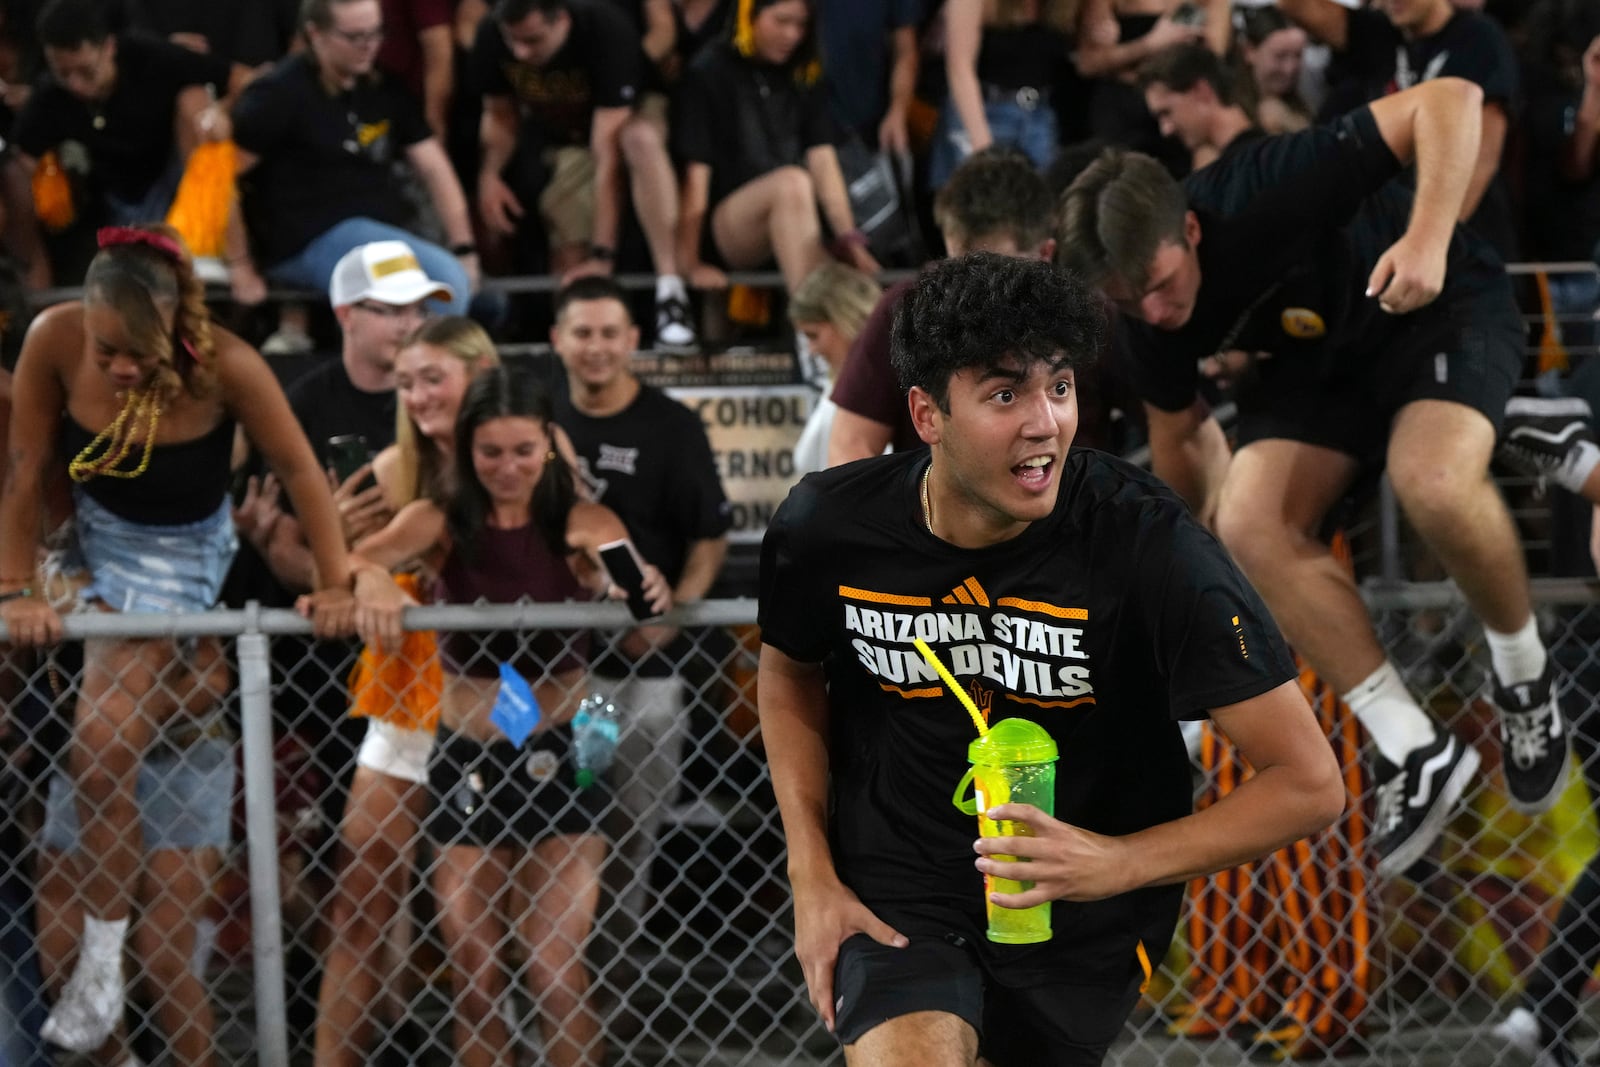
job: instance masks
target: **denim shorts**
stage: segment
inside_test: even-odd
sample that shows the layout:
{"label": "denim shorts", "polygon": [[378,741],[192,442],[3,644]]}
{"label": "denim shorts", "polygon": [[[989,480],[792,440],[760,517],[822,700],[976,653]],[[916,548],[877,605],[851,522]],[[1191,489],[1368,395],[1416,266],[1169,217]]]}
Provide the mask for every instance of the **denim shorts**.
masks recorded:
{"label": "denim shorts", "polygon": [[[147,754],[138,772],[137,797],[145,853],[168,849],[226,848],[230,840],[231,814],[237,774],[233,756],[234,742],[226,737],[201,736],[185,746],[175,747],[158,741]],[[51,777],[41,838],[44,847],[63,852],[76,850],[80,828],[71,780],[59,771]]]}
{"label": "denim shorts", "polygon": [[215,606],[238,546],[232,520],[231,503],[226,499],[214,514],[197,522],[168,526],[147,525],[123,519],[99,504],[80,488],[74,488],[78,560],[89,572],[90,582],[79,595],[83,603],[99,600],[115,611],[149,613],[205,612]]}

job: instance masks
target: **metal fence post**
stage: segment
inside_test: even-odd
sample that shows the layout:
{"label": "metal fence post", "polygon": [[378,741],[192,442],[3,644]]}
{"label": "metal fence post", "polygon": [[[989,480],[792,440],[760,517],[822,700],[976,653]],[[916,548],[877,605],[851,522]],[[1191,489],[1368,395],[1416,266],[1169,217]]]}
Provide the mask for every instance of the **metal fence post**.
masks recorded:
{"label": "metal fence post", "polygon": [[263,1067],[289,1067],[274,779],[269,641],[259,630],[255,602],[249,604],[246,631],[237,638],[243,760],[256,1006],[257,1062]]}

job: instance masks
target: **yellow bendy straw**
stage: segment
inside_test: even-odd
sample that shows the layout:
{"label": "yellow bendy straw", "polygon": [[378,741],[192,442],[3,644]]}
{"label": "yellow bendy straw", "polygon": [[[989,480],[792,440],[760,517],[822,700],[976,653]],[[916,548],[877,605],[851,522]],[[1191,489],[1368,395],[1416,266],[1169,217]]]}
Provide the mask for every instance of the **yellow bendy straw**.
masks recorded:
{"label": "yellow bendy straw", "polygon": [[957,682],[953,676],[925,641],[919,637],[913,639],[914,646],[934,669],[967,711],[981,736],[986,736],[988,732],[988,725],[968,693]]}

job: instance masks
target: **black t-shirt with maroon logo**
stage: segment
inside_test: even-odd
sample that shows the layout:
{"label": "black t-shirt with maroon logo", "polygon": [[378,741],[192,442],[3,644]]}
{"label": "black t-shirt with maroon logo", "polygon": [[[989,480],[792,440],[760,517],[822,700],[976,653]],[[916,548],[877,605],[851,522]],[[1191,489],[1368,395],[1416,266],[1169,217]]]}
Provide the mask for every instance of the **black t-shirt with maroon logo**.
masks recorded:
{"label": "black t-shirt with maroon logo", "polygon": [[1095,450],[1075,449],[1067,456],[1055,510],[1013,539],[978,550],[955,547],[925,530],[918,498],[926,452],[876,457],[807,476],[778,510],[762,545],[759,618],[763,641],[797,661],[822,664],[828,684],[833,857],[841,878],[869,906],[884,910],[907,934],[960,932],[977,947],[999,982],[1124,983],[1134,971],[1137,945],[1165,946],[1176,921],[1182,886],[1146,887],[1102,902],[1053,904],[1053,940],[1040,945],[1008,946],[986,941],[983,879],[973,866],[976,822],[951,804],[975,728],[912,643],[922,636],[994,722],[1019,715],[1043,726],[1059,745],[1054,812],[1061,820],[1097,833],[1123,836],[1191,812],[1190,768],[1177,720],[1203,718],[1210,710],[1259,696],[1297,676],[1292,659],[1265,606],[1220,546],[1171,491],[1148,474]]}

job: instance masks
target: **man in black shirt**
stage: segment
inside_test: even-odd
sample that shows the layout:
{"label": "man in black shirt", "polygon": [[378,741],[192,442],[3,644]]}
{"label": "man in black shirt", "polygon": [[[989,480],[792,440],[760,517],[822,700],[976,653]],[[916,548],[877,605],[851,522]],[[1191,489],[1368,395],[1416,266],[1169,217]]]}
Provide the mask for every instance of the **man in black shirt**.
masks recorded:
{"label": "man in black shirt", "polygon": [[[629,366],[640,337],[621,289],[608,277],[579,278],[557,294],[551,343],[566,368],[568,389],[555,397],[556,422],[569,436],[578,457],[581,477],[594,499],[618,513],[643,559],[658,567],[672,586],[674,604],[702,599],[716,579],[726,553],[729,511],[704,424],[687,406],[638,380]],[[620,884],[616,896],[621,911],[642,926],[647,914],[648,882],[656,835],[678,793],[687,723],[683,687],[677,671],[692,647],[673,627],[650,625],[622,634],[594,659],[593,669],[605,690],[629,713],[612,774]]]}
{"label": "man in black shirt", "polygon": [[678,189],[660,118],[637,111],[647,64],[638,30],[617,5],[601,0],[497,0],[491,17],[480,25],[470,61],[483,95],[482,156],[477,205],[487,230],[498,237],[515,237],[528,206],[536,205],[547,231],[551,270],[566,279],[589,273],[609,273],[613,267],[622,215],[622,179],[630,180],[633,204],[657,274],[657,343],[675,348],[695,341],[677,258]]}
{"label": "man in black shirt", "polygon": [[1139,70],[1139,81],[1147,106],[1164,136],[1176,136],[1190,153],[1192,170],[1197,170],[1216,160],[1230,145],[1254,132],[1254,123],[1235,97],[1233,71],[1205,44],[1178,44],[1152,57]]}
{"label": "man in black shirt", "polygon": [[1452,0],[1397,0],[1352,11],[1334,0],[1277,0],[1277,7],[1335,53],[1329,72],[1330,94],[1321,114],[1328,119],[1365,103],[1440,76],[1462,77],[1479,85],[1483,91],[1480,144],[1461,216],[1508,261],[1517,255],[1515,224],[1508,191],[1498,173],[1518,90],[1518,70],[1509,40],[1496,21],[1479,11],[1459,10]]}
{"label": "man in black shirt", "polygon": [[[1074,369],[1097,351],[1103,324],[1099,302],[1082,283],[1047,263],[978,252],[930,267],[900,305],[892,352],[919,433],[931,450],[871,458],[805,477],[778,511],[762,545],[759,699],[762,730],[786,837],[796,913],[796,946],[814,1006],[845,1045],[849,1062],[928,1065],[1097,1065],[1122,1026],[1174,926],[1186,879],[1237,864],[1326,826],[1345,802],[1336,764],[1296,682],[1295,666],[1265,607],[1216,541],[1155,478],[1097,451],[1069,450],[1077,423]],[[950,804],[974,726],[912,645],[923,637],[993,722],[1019,714],[1048,730],[1060,750],[1053,818],[1025,804],[990,808],[988,818],[1024,822],[1030,835],[974,840],[976,827]],[[1258,773],[1217,804],[1195,814],[1179,720],[1210,717],[1237,745]],[[1053,902],[1050,942],[1004,945],[985,939],[985,885],[979,874],[1032,881],[1026,893],[989,897],[998,908]]]}
{"label": "man in black shirt", "polygon": [[[1424,713],[1380,645],[1351,577],[1319,538],[1321,522],[1365,469],[1387,467],[1394,494],[1486,628],[1510,801],[1520,811],[1538,814],[1553,804],[1566,780],[1569,744],[1553,672],[1532,614],[1524,561],[1508,513],[1486,470],[1522,360],[1523,330],[1503,267],[1489,245],[1454,224],[1476,160],[1480,89],[1461,78],[1440,78],[1376,101],[1325,127],[1250,142],[1178,185],[1147,156],[1109,152],[1078,177],[1064,196],[1061,247],[1067,264],[1098,284],[1125,311],[1128,372],[1145,403],[1154,467],[1220,535],[1267,600],[1292,643],[1343,698],[1375,741],[1377,871],[1385,877],[1402,873],[1428,849],[1477,767],[1478,755]],[[1243,370],[1234,386],[1240,415],[1233,458],[1201,392],[1199,363]],[[1415,159],[1417,195],[1393,178]]]}
{"label": "man in black shirt", "polygon": [[[12,133],[17,152],[13,164],[27,181],[46,152],[52,151],[84,200],[74,204],[83,250],[92,249],[94,227],[161,219],[170,207],[187,156],[219,115],[211,103],[249,75],[220,58],[196,53],[153,36],[112,33],[97,0],[54,0],[39,16],[37,28],[49,70],[21,110]],[[20,246],[29,263],[31,285],[48,287],[51,275],[31,208],[20,212]]]}

